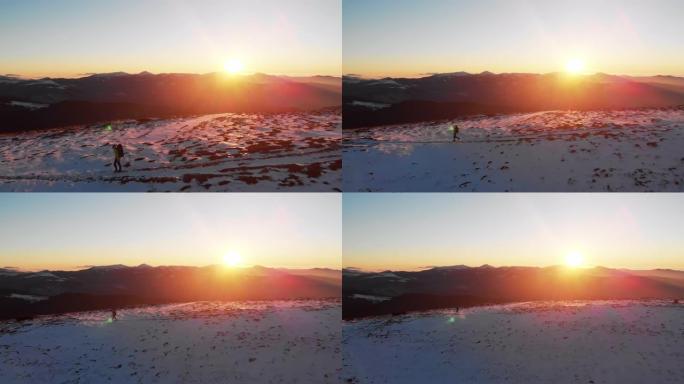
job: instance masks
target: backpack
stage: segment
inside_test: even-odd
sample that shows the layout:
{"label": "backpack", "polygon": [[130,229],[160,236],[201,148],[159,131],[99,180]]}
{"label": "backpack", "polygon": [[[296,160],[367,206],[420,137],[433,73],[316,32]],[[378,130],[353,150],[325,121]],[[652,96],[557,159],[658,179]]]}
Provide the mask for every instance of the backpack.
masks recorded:
{"label": "backpack", "polygon": [[120,143],[117,147],[118,153],[119,151],[119,156],[122,157],[124,156],[124,152],[123,147]]}

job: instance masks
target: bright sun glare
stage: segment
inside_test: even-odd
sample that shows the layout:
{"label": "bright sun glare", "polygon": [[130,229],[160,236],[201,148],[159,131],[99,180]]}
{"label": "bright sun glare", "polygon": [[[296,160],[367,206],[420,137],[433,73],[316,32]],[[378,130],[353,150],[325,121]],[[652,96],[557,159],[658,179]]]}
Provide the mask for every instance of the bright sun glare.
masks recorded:
{"label": "bright sun glare", "polygon": [[579,74],[583,72],[585,68],[585,64],[583,60],[576,58],[570,60],[566,63],[565,68],[566,72],[570,73],[571,74]]}
{"label": "bright sun glare", "polygon": [[230,251],[224,255],[223,260],[224,265],[230,267],[236,267],[242,264],[242,259],[241,255],[237,252],[233,251]]}
{"label": "bright sun glare", "polygon": [[232,74],[236,74],[241,73],[244,69],[244,64],[238,59],[233,59],[226,61],[224,65],[224,69],[227,73]]}
{"label": "bright sun glare", "polygon": [[576,268],[580,267],[584,265],[584,258],[581,253],[574,251],[569,253],[568,253],[565,258],[565,262],[566,266],[572,268]]}

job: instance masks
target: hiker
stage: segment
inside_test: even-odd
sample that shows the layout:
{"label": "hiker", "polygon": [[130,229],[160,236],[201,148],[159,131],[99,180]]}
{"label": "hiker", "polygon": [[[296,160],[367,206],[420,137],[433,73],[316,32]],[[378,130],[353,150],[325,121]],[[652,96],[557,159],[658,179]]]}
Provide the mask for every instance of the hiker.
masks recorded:
{"label": "hiker", "polygon": [[115,170],[115,172],[120,172],[122,171],[121,160],[124,154],[123,147],[121,144],[114,144],[112,146],[114,154],[114,163],[113,163]]}
{"label": "hiker", "polygon": [[115,308],[112,308],[111,313],[112,311],[112,317],[111,315],[112,320],[117,320],[117,312]]}
{"label": "hiker", "polygon": [[458,126],[454,124],[455,125],[452,125],[453,134],[453,138],[452,142],[456,142],[456,141],[458,137],[457,137],[459,130]]}

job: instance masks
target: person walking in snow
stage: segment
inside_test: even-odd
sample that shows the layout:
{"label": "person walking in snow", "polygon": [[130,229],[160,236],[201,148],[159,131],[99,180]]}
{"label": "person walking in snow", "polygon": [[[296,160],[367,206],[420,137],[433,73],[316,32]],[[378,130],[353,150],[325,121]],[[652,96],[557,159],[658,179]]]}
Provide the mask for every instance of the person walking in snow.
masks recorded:
{"label": "person walking in snow", "polygon": [[112,145],[114,156],[114,160],[113,164],[115,169],[115,172],[122,172],[121,159],[124,156],[123,147],[121,144],[115,144],[113,145]]}
{"label": "person walking in snow", "polygon": [[111,315],[112,320],[117,320],[117,312],[115,308],[112,308],[111,313],[112,311],[112,317]]}
{"label": "person walking in snow", "polygon": [[456,142],[457,138],[458,139],[457,135],[458,135],[459,130],[458,126],[454,124],[453,126],[452,124],[453,137],[452,142]]}

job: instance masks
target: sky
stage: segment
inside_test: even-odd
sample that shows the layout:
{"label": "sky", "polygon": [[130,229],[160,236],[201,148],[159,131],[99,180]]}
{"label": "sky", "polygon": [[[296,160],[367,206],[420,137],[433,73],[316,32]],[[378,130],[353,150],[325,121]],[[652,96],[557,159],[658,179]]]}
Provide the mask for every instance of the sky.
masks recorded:
{"label": "sky", "polygon": [[343,266],[372,270],[414,270],[437,266],[461,265],[478,266],[485,264],[496,266],[539,266],[564,265],[568,255],[581,254],[586,267],[596,266],[637,269],[666,268],[684,270],[684,194],[615,194],[609,193],[587,194],[492,194],[486,193],[464,194],[345,194],[343,200]]}
{"label": "sky", "polygon": [[158,73],[178,72],[187,73],[206,73],[223,71],[225,63],[235,60],[242,62],[245,72],[293,75],[341,75],[341,0],[121,0],[113,1],[67,0],[60,1],[44,0],[0,0],[0,53],[0,74],[12,74],[27,77],[77,77],[89,73],[103,73],[121,71],[136,73],[143,71]]}
{"label": "sky", "polygon": [[264,193],[260,194],[110,194],[104,193],[82,194],[42,194],[18,193],[0,195],[0,267],[13,267],[25,270],[59,269],[68,270],[80,269],[88,266],[122,264],[132,266],[144,263],[151,265],[186,265],[203,266],[223,263],[225,255],[237,253],[243,258],[239,266],[261,265],[271,267],[309,268],[314,267],[341,268],[341,198],[339,194]]}
{"label": "sky", "polygon": [[587,73],[601,72],[620,75],[684,75],[684,25],[681,21],[682,0],[469,0],[428,0],[422,1],[400,0],[344,0],[343,5],[343,73],[369,77],[400,76],[414,77],[432,73],[463,71],[478,73],[482,71],[544,73],[562,71],[570,60],[582,60]]}

